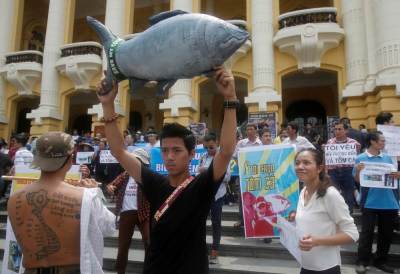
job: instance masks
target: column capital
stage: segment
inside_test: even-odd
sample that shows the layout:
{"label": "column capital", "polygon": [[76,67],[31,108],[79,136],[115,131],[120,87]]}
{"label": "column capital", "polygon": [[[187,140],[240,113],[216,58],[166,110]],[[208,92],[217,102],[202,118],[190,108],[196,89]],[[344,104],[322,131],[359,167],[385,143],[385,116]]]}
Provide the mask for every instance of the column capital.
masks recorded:
{"label": "column capital", "polygon": [[29,119],[34,119],[34,122],[41,125],[43,117],[44,118],[50,118],[61,121],[62,119],[62,117],[58,109],[51,106],[44,106],[40,105],[38,109],[32,110],[31,113],[29,113],[25,116]]}
{"label": "column capital", "polygon": [[245,97],[245,104],[249,105],[253,104],[257,104],[258,106],[258,111],[267,111],[267,103],[276,102],[281,102],[282,100],[282,96],[277,93],[277,91],[271,89],[265,88],[260,88],[255,90],[254,90],[248,95],[250,96]]}
{"label": "column capital", "polygon": [[[91,109],[90,107],[87,112],[88,114],[93,115],[97,115],[98,120],[99,119],[104,116],[103,109],[100,103],[99,104],[93,105]],[[116,103],[114,104],[115,108],[115,112],[121,116],[126,116],[126,114],[124,110],[123,109],[120,104],[116,104]]]}

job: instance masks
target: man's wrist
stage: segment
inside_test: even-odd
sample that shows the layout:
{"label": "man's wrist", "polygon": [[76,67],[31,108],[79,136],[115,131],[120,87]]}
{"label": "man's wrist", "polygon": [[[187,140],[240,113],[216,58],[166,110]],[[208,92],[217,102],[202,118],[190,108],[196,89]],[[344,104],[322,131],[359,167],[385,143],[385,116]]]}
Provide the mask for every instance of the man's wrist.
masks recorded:
{"label": "man's wrist", "polygon": [[234,101],[238,100],[236,95],[234,96],[228,96],[224,97],[224,101]]}

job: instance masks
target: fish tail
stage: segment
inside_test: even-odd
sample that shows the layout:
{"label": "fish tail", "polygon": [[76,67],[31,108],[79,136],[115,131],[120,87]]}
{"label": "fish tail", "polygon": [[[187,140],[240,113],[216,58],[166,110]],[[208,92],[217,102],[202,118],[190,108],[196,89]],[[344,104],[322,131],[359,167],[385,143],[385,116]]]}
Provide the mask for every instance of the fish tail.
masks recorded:
{"label": "fish tail", "polygon": [[94,18],[90,16],[86,17],[87,22],[89,25],[96,33],[99,37],[106,53],[108,57],[109,51],[109,50],[113,41],[117,39],[117,37],[104,25],[100,22]]}

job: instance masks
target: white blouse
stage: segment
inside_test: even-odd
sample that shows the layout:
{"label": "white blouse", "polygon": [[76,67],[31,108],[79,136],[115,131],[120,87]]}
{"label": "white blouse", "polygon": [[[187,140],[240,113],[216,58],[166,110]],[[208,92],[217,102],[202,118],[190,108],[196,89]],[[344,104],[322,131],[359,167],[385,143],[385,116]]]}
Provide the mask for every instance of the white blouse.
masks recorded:
{"label": "white blouse", "polygon": [[[359,236],[358,231],[353,219],[350,215],[348,207],[340,193],[332,186],[327,189],[327,191],[323,198],[317,198],[316,191],[305,206],[304,194],[305,188],[301,192],[296,215],[296,225],[301,236],[311,235],[317,237],[335,235],[339,230],[350,236],[356,242]],[[337,265],[341,265],[340,246],[317,246],[308,251],[302,251],[302,267],[307,270],[322,271],[333,267]]]}

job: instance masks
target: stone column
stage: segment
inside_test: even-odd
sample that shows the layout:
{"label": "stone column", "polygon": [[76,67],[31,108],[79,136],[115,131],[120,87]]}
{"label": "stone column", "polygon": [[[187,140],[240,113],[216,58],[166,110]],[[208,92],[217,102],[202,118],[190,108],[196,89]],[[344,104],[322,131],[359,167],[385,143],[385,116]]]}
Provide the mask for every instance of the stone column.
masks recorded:
{"label": "stone column", "polygon": [[[125,7],[125,0],[107,0],[106,5],[105,20],[105,24],[116,36],[120,37],[124,37]],[[120,90],[117,95],[114,102],[115,106],[115,110],[119,115],[124,116],[126,114],[121,104],[121,94],[128,91],[122,91],[120,86]],[[88,114],[97,115],[97,118],[103,117],[103,112],[101,104],[97,104],[88,110]],[[103,50],[103,71],[107,69],[107,61]]]}
{"label": "stone column", "polygon": [[364,0],[353,0],[351,1],[342,1],[342,6],[343,24],[345,32],[345,49],[346,61],[347,83],[345,90],[343,92],[343,97],[355,96],[359,96],[363,94],[364,84],[367,74],[368,67],[367,60],[366,35],[364,17],[364,6],[363,4]]}
{"label": "stone column", "polygon": [[[184,113],[190,113],[197,110],[197,107],[192,97],[192,79],[183,79],[177,81],[175,85],[170,89],[170,93],[169,98],[159,105],[161,110],[169,111],[170,117],[176,117],[184,115],[179,113],[179,109],[185,109],[189,110]],[[193,8],[192,0],[173,0],[172,9],[178,9],[183,10],[188,12],[192,12]],[[187,116],[183,123],[187,123],[191,118]],[[173,121],[176,118],[172,118]]]}
{"label": "stone column", "polygon": [[376,86],[376,73],[375,46],[375,31],[374,8],[372,2],[369,0],[364,1],[364,18],[368,19],[363,21],[365,21],[366,39],[367,51],[368,69],[366,81],[364,87],[364,92],[370,92],[374,90]]}
{"label": "stone column", "polygon": [[43,59],[40,104],[38,109],[33,110],[32,112],[27,114],[27,118],[35,119],[35,124],[42,124],[42,118],[48,118],[56,120],[63,120],[60,111],[59,77],[55,65],[61,54],[60,47],[65,43],[64,38],[66,27],[67,6],[70,0],[50,0],[49,7],[46,33],[43,57]]}
{"label": "stone column", "polygon": [[276,93],[274,79],[275,75],[274,66],[273,25],[273,0],[253,0],[251,8],[252,18],[252,38],[253,82],[253,90],[245,100],[245,104],[254,104],[258,105],[258,111],[267,111],[267,102],[277,102],[281,101],[281,96]]}
{"label": "stone column", "polygon": [[[10,47],[12,38],[12,25],[14,14],[15,4],[15,0],[4,0],[0,2],[0,67],[5,65],[5,58],[4,54],[10,51]],[[0,124],[7,124],[8,120],[6,116],[6,96],[5,91],[6,85],[6,80],[0,75]]]}
{"label": "stone column", "polygon": [[387,86],[396,85],[396,94],[400,96],[400,25],[399,21],[400,1],[392,0],[368,0],[371,1],[373,6],[375,27],[375,52],[377,73],[376,86]]}

